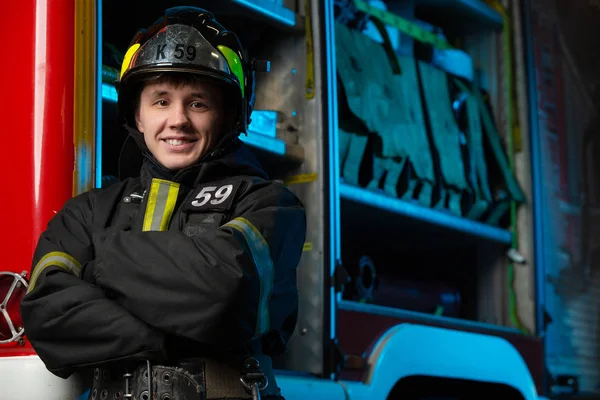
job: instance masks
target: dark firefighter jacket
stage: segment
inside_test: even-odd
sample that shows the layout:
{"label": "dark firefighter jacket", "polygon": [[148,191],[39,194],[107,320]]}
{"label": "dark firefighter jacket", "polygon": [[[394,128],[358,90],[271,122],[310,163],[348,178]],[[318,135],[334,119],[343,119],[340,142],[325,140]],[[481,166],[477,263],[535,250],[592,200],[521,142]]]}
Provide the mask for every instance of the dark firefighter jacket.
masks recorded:
{"label": "dark firefighter jacket", "polygon": [[140,178],[130,178],[104,189],[87,192],[73,198],[51,220],[40,238],[34,255],[29,288],[21,306],[26,335],[49,370],[58,376],[67,377],[78,368],[104,363],[146,359],[162,361],[182,356],[205,356],[257,350],[246,345],[258,342],[266,354],[280,352],[296,325],[298,303],[296,273],[306,234],[306,219],[303,206],[293,193],[277,182],[269,181],[248,148],[239,141],[234,148],[218,158],[184,169],[169,179],[162,179],[151,161],[145,161]]}

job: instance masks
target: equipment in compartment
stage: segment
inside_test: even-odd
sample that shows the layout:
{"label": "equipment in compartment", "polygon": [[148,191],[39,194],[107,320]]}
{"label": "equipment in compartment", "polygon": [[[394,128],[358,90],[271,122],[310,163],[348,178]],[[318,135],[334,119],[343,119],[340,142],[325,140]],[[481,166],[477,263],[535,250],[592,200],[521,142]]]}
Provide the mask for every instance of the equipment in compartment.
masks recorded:
{"label": "equipment in compartment", "polygon": [[353,0],[334,0],[334,13],[336,21],[352,29],[362,32],[366,27],[369,21],[369,16],[357,8]]}
{"label": "equipment in compartment", "polygon": [[346,298],[364,303],[372,303],[374,291],[378,284],[378,279],[373,260],[367,255],[361,257],[358,263],[358,267],[354,269],[350,277],[350,284],[345,291],[344,296]]}
{"label": "equipment in compartment", "polygon": [[460,130],[461,140],[461,147],[463,156],[465,173],[470,189],[463,197],[463,209],[468,218],[479,219],[488,209],[492,200],[488,177],[488,170],[484,153],[483,138],[483,131],[479,104],[477,98],[472,92],[467,83],[458,78],[454,78],[451,83],[453,88],[452,101],[452,108]]}
{"label": "equipment in compartment", "polygon": [[441,282],[435,282],[404,280],[386,280],[380,279],[379,284],[374,297],[374,303],[379,305],[428,314],[451,317],[459,317],[460,313],[461,297],[459,292],[451,286]]}
{"label": "equipment in compartment", "polygon": [[511,168],[506,150],[506,146],[499,133],[494,118],[490,103],[482,90],[473,90],[479,104],[485,136],[485,144],[486,157],[490,170],[490,183],[494,192],[494,200],[489,212],[485,217],[485,222],[492,224],[498,224],[501,220],[509,211],[511,200],[520,205],[526,201],[524,193]]}
{"label": "equipment in compartment", "polygon": [[427,63],[419,62],[418,67],[420,80],[423,92],[425,110],[427,114],[433,147],[436,148],[440,163],[439,192],[438,200],[434,207],[448,210],[457,215],[462,215],[461,204],[462,194],[468,190],[460,147],[460,136],[452,110],[446,73]]}
{"label": "equipment in compartment", "polygon": [[[420,133],[424,131],[424,123],[421,111],[415,68],[411,58],[397,59],[403,74],[394,74],[389,61],[389,56],[383,46],[358,32],[350,29],[340,23],[336,23],[336,52],[340,91],[340,152],[342,176],[348,183],[365,185],[370,189],[381,189],[393,197],[409,199],[418,199],[425,205],[429,206],[434,175],[427,138]],[[359,172],[362,161],[368,164],[365,168],[370,174],[359,180]]]}
{"label": "equipment in compartment", "polygon": [[[358,261],[357,265],[352,265],[348,267],[350,279],[350,284],[345,286],[343,298],[365,304],[371,304],[405,310],[441,316],[460,317],[461,296],[459,291],[451,284],[434,280],[412,279],[399,277],[400,273],[392,275],[388,274],[384,275],[379,274],[371,257],[364,255]],[[384,265],[383,270],[396,267],[395,265]]]}
{"label": "equipment in compartment", "polygon": [[[482,90],[472,81],[472,64],[464,61],[465,72],[454,75],[437,67],[435,61],[440,65],[439,54],[452,51],[444,48],[422,51],[424,44],[418,44],[417,58],[395,55],[401,74],[395,73],[389,52],[384,46],[359,31],[365,26],[363,14],[346,12],[335,22],[339,117],[339,149],[341,178],[346,183],[385,193],[390,197],[417,202],[421,205],[446,211],[460,217],[486,222],[491,225],[504,226],[511,202],[523,203],[523,193],[511,169],[489,105]],[[459,52],[465,60],[469,57],[465,52]],[[347,21],[348,26],[339,21]]]}

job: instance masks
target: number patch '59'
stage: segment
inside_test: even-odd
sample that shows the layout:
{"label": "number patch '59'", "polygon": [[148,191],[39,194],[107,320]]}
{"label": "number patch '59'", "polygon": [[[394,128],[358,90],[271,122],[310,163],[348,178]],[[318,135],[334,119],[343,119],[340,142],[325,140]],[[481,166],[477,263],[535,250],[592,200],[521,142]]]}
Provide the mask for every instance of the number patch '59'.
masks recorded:
{"label": "number patch '59'", "polygon": [[186,208],[194,210],[201,209],[221,210],[225,210],[229,208],[234,198],[235,193],[239,185],[237,184],[230,183],[219,185],[205,186],[198,189],[193,199]]}

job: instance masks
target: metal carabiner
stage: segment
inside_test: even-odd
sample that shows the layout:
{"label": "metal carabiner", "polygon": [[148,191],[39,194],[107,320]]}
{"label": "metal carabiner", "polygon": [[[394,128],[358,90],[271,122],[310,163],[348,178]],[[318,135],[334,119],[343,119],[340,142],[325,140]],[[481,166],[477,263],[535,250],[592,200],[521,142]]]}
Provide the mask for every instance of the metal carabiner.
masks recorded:
{"label": "metal carabiner", "polygon": [[240,380],[242,384],[247,391],[252,394],[253,400],[261,400],[261,393],[268,385],[268,379],[261,371],[259,362],[255,358],[251,357],[244,362],[244,366],[247,372],[244,376],[240,377]]}

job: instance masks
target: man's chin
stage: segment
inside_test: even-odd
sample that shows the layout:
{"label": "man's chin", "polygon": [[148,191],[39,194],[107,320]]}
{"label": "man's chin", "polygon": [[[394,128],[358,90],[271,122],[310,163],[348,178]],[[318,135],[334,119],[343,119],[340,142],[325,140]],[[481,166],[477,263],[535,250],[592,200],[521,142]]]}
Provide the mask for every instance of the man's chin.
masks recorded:
{"label": "man's chin", "polygon": [[177,171],[185,168],[194,164],[196,161],[195,159],[185,158],[183,159],[170,159],[162,161],[159,160],[164,167],[172,171]]}

